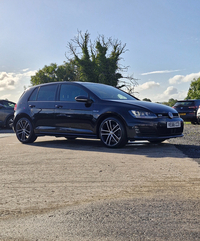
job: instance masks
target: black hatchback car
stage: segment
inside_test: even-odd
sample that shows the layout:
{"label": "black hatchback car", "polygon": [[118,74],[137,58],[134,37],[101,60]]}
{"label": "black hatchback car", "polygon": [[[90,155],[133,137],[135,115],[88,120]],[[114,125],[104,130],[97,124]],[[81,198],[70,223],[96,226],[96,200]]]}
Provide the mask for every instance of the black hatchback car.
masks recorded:
{"label": "black hatchback car", "polygon": [[3,127],[10,128],[8,129],[12,128],[14,113],[14,111],[15,103],[11,101],[5,100],[0,100],[0,126]]}
{"label": "black hatchback car", "polygon": [[128,140],[147,140],[152,143],[157,142],[161,142],[167,139],[177,137],[183,137],[183,121],[179,116],[178,112],[172,108],[164,105],[148,102],[141,101],[117,88],[107,85],[88,82],[55,82],[31,87],[25,91],[19,100],[15,112],[13,128],[19,141],[23,143],[30,143],[35,141],[38,136],[50,135],[58,137],[65,137],[69,139],[74,139],[78,137],[99,138],[106,147],[121,147],[125,145]]}
{"label": "black hatchback car", "polygon": [[180,116],[184,121],[191,122],[193,124],[200,124],[199,119],[197,117],[197,111],[200,106],[200,100],[198,99],[194,99],[196,100],[185,100],[177,101],[173,107],[178,112]]}

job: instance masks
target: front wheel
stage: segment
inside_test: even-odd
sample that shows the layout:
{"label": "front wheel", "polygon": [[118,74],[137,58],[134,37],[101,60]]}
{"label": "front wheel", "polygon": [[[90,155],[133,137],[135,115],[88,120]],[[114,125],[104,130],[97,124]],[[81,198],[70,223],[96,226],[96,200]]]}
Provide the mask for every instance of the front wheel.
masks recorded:
{"label": "front wheel", "polygon": [[114,148],[121,147],[125,146],[127,142],[126,132],[123,124],[117,119],[113,117],[109,117],[102,121],[102,122],[99,129],[99,135],[102,142],[106,147]]}
{"label": "front wheel", "polygon": [[31,122],[26,118],[22,118],[17,121],[15,129],[16,135],[19,141],[25,144],[26,143],[31,143],[35,141],[37,137],[35,136]]}

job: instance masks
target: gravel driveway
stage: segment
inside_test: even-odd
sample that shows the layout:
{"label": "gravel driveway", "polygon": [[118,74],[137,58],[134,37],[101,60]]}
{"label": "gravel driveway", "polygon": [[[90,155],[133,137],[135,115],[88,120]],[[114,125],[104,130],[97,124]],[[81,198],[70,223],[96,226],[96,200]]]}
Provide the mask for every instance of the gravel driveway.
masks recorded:
{"label": "gravel driveway", "polygon": [[169,142],[173,144],[186,155],[191,158],[192,158],[200,164],[200,125],[185,124],[184,127],[184,137],[180,138],[178,138],[170,139]]}
{"label": "gravel driveway", "polygon": [[[22,145],[10,131],[3,132],[0,141],[0,241],[55,241],[141,241],[193,241],[200,240],[200,171],[199,167],[200,161],[199,154],[200,126],[185,125],[184,137],[169,140],[160,145],[147,143],[128,145],[124,148],[113,150],[103,147],[99,141],[82,140],[70,141],[61,138],[45,137],[39,138],[35,143],[28,145]],[[171,144],[175,144],[184,154],[178,150]]]}

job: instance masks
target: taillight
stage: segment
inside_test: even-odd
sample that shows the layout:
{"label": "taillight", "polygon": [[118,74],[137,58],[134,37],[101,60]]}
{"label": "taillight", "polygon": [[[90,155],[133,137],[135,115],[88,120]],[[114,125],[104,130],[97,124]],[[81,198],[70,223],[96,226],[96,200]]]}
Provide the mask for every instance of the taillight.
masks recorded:
{"label": "taillight", "polygon": [[17,108],[17,104],[15,104],[14,110],[15,112]]}
{"label": "taillight", "polygon": [[196,106],[190,106],[187,108],[195,109],[198,107]]}

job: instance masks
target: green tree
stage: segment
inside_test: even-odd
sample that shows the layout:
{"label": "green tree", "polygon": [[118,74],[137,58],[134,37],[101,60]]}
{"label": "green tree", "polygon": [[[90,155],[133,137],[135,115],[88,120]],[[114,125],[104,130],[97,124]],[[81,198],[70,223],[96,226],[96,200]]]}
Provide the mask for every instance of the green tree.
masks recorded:
{"label": "green tree", "polygon": [[177,99],[175,99],[171,98],[170,100],[169,98],[168,105],[172,107],[173,106],[174,106],[177,101]]}
{"label": "green tree", "polygon": [[[80,32],[82,31],[78,31],[78,35],[67,44],[70,54],[71,54],[79,72],[80,81],[86,81],[91,82],[102,83],[114,86],[124,87],[126,84],[123,82],[121,86],[118,85],[120,84],[119,80],[123,78],[133,81],[134,78],[127,76],[123,76],[122,73],[123,71],[127,70],[127,67],[122,67],[118,64],[121,59],[121,55],[126,52],[125,47],[126,47],[125,43],[124,45],[118,40],[114,40],[110,37],[107,41],[103,35],[99,35],[97,39],[92,43],[90,39],[90,35],[87,31],[84,35]],[[71,60],[68,56],[67,59]]]}
{"label": "green tree", "polygon": [[174,99],[172,98],[167,101],[169,102],[162,102],[162,104],[166,105],[171,107],[174,106],[174,105],[177,101],[177,99]]}
{"label": "green tree", "polygon": [[71,81],[78,80],[78,73],[74,64],[71,60],[69,63],[65,63],[62,65],[58,66],[57,64],[53,63],[48,66],[46,65],[33,76],[31,76],[31,84],[34,85],[51,82],[62,81]]}
{"label": "green tree", "polygon": [[188,91],[186,99],[200,99],[200,77],[197,79],[193,79],[193,80],[190,85],[190,87]]}

